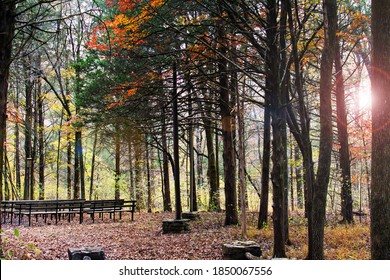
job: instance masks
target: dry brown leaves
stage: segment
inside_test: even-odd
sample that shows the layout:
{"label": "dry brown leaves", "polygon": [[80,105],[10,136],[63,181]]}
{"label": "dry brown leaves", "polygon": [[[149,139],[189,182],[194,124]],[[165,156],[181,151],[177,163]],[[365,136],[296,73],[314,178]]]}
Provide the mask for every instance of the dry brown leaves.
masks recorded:
{"label": "dry brown leaves", "polygon": [[[104,221],[98,220],[94,223],[87,221],[81,225],[77,223],[77,219],[70,223],[64,221],[56,225],[47,225],[36,223],[31,227],[18,227],[20,234],[19,239],[12,235],[15,226],[3,225],[5,232],[3,239],[7,239],[7,244],[4,249],[10,251],[14,254],[13,258],[33,259],[68,259],[67,248],[88,247],[101,247],[105,252],[107,259],[116,260],[173,259],[182,259],[186,260],[195,259],[222,259],[222,244],[236,238],[240,230],[236,227],[223,227],[223,214],[202,213],[200,220],[191,222],[191,232],[180,234],[162,234],[162,220],[174,218],[174,214],[160,213],[137,213],[133,222],[126,216],[122,220],[114,222],[107,217]],[[42,252],[38,254],[24,250],[20,252],[22,244],[33,244]]]}
{"label": "dry brown leaves", "polygon": [[[68,248],[89,247],[100,247],[105,251],[107,259],[116,260],[172,260],[176,259],[191,260],[195,259],[208,260],[217,260],[222,258],[222,245],[233,240],[240,239],[240,228],[236,226],[228,227],[223,226],[224,220],[224,213],[201,213],[199,220],[191,222],[191,229],[190,233],[174,234],[162,234],[162,220],[175,218],[173,213],[136,213],[134,222],[130,220],[128,216],[119,221],[114,222],[106,217],[103,221],[98,219],[93,223],[87,218],[83,224],[78,224],[76,219],[70,223],[62,221],[57,225],[49,225],[41,223],[36,223],[31,227],[26,226],[20,227],[3,225],[4,232],[3,241],[7,241],[3,251],[12,253],[9,258],[16,259],[48,259],[53,260],[68,259],[67,252]],[[327,259],[369,259],[369,228],[367,224],[357,224],[352,226],[338,225],[328,226],[326,230],[325,245]],[[307,252],[307,227],[303,219],[298,217],[290,221],[290,239],[292,244],[286,247],[288,258],[303,259]],[[273,231],[271,226],[260,231],[255,228],[257,217],[257,213],[248,213],[248,239],[260,242],[264,258],[271,258],[273,247]],[[19,231],[19,237],[15,237],[13,231],[16,227]],[[34,247],[39,248],[38,254]]]}

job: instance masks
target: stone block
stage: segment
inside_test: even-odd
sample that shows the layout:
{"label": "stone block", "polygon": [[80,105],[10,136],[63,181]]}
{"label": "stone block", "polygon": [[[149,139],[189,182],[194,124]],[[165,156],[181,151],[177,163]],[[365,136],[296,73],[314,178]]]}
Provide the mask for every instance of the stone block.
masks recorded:
{"label": "stone block", "polygon": [[180,220],[164,220],[163,223],[163,233],[179,233],[186,232],[190,231],[190,228],[189,219],[182,219]]}
{"label": "stone block", "polygon": [[105,254],[103,250],[101,248],[97,247],[86,247],[82,248],[69,248],[68,250],[68,254],[69,260],[105,260]]}
{"label": "stone block", "polygon": [[246,257],[246,253],[249,253],[253,255],[253,256],[260,257],[262,253],[261,251],[260,244],[257,243],[253,241],[235,241],[230,244],[224,244],[223,247],[223,259],[230,260],[244,260],[249,259]]}
{"label": "stone block", "polygon": [[194,220],[199,219],[200,215],[199,216],[199,212],[183,212],[182,214],[182,218],[185,219]]}

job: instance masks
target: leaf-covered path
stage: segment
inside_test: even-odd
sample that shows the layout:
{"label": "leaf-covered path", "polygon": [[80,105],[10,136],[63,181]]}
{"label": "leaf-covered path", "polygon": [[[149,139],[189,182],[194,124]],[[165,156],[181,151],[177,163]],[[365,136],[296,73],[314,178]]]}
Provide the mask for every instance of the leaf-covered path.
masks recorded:
{"label": "leaf-covered path", "polygon": [[[201,213],[199,220],[191,222],[191,232],[182,234],[162,234],[162,219],[174,218],[174,214],[166,213],[137,213],[133,222],[126,217],[120,221],[114,222],[108,219],[103,221],[99,220],[93,224],[87,222],[80,225],[76,221],[69,223],[65,221],[57,225],[50,225],[36,224],[31,227],[19,227],[4,225],[5,233],[2,240],[7,242],[3,252],[11,254],[10,258],[19,259],[68,259],[67,252],[68,248],[92,246],[100,247],[105,251],[107,259],[116,260],[150,260],[179,259],[190,260],[194,259],[211,260],[222,259],[222,244],[240,238],[240,228],[235,226],[231,227],[223,227],[224,215],[220,213]],[[326,230],[326,258],[331,259],[369,259],[369,233],[367,224],[356,224],[351,226],[339,225],[328,226]],[[290,258],[304,259],[306,252],[306,227],[302,218],[290,221],[290,238],[293,244],[287,247],[287,253]],[[272,254],[272,227],[260,231],[251,226],[248,231],[249,239],[260,241],[264,258],[270,258]],[[250,213],[248,219],[249,224],[255,226],[257,213]],[[16,228],[20,231],[17,239],[12,232]],[[40,249],[38,254],[31,247]]]}

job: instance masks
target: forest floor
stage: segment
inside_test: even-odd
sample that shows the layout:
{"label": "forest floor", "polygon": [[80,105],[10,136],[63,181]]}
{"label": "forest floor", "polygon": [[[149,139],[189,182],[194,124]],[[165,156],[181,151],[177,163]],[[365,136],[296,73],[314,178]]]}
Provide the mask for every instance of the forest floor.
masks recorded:
{"label": "forest floor", "polygon": [[[190,260],[194,259],[209,260],[222,259],[222,245],[233,240],[241,239],[241,229],[237,226],[224,227],[224,214],[202,212],[199,219],[191,222],[191,231],[183,234],[162,234],[162,220],[175,217],[173,213],[136,213],[133,222],[126,216],[122,220],[114,222],[108,219],[104,220],[96,220],[95,224],[87,220],[82,224],[77,224],[77,219],[69,223],[65,221],[50,225],[36,222],[32,227],[3,224],[2,242],[5,255],[9,259],[32,259],[49,260],[68,259],[67,248],[83,247],[101,247],[105,252],[107,259],[116,260],[147,260],[179,259]],[[358,221],[351,225],[340,224],[335,221],[328,221],[325,231],[325,259],[369,259],[370,246],[369,241],[369,229],[368,220]],[[294,214],[290,220],[289,233],[291,244],[285,247],[288,258],[295,259],[304,259],[307,253],[307,223],[301,214]],[[248,239],[260,242],[263,253],[262,258],[267,259],[271,258],[273,247],[273,234],[272,225],[260,230],[256,229],[257,213],[248,213]]]}

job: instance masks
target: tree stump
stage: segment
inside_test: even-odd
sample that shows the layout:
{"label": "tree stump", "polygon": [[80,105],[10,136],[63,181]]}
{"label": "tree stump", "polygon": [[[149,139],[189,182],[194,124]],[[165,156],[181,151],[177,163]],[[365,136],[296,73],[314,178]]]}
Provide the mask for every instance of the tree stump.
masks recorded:
{"label": "tree stump", "polygon": [[195,220],[199,219],[200,215],[199,216],[199,212],[183,212],[182,214],[182,218],[184,219]]}
{"label": "tree stump", "polygon": [[85,247],[83,248],[69,248],[68,251],[69,260],[105,260],[105,254],[103,250],[101,248],[97,247]]}
{"label": "tree stump", "polygon": [[247,260],[248,258],[245,253],[249,253],[252,255],[256,257],[260,257],[262,253],[261,251],[260,244],[257,243],[253,241],[234,241],[233,243],[229,244],[224,244],[223,247],[223,259],[230,260]]}
{"label": "tree stump", "polygon": [[163,223],[163,232],[164,234],[169,233],[181,233],[190,231],[190,228],[189,219],[183,219],[179,220],[164,220]]}

